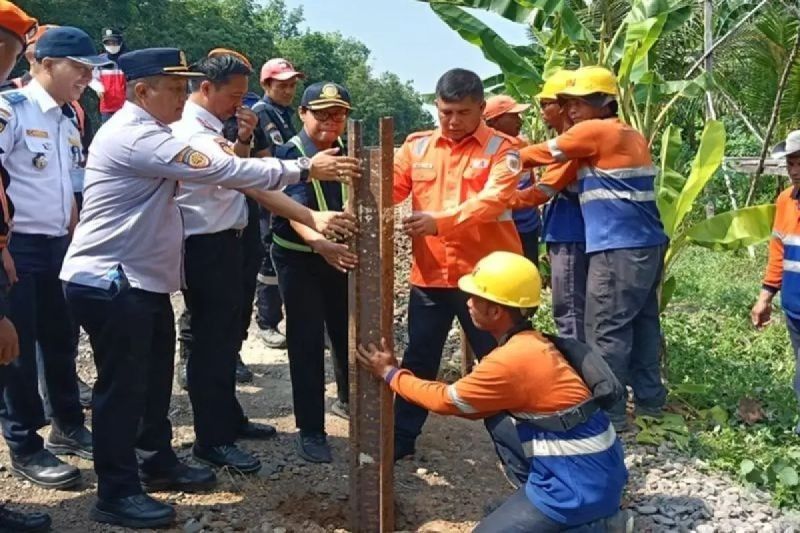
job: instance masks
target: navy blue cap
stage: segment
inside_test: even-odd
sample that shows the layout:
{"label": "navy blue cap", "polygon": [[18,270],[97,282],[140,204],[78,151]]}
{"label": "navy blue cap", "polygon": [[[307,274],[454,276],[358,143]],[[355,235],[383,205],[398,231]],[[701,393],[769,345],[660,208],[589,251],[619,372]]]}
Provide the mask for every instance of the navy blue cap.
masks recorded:
{"label": "navy blue cap", "polygon": [[128,81],[153,76],[163,75],[187,77],[204,77],[203,73],[190,71],[184,52],[176,48],[148,48],[125,53],[118,57],[117,64],[124,73]]}
{"label": "navy blue cap", "polygon": [[81,29],[68,26],[58,26],[50,29],[43,34],[36,43],[35,58],[39,60],[46,58],[67,58],[89,66],[101,66],[111,63],[108,58],[98,55],[93,42],[89,35]]}
{"label": "navy blue cap", "polygon": [[338,106],[351,110],[351,98],[349,92],[342,86],[338,84],[330,82],[317,82],[307,87],[302,96],[300,106],[313,110],[318,110]]}
{"label": "navy blue cap", "polygon": [[110,41],[114,41],[121,42],[123,38],[121,31],[113,28],[104,28],[102,31],[102,42],[105,43]]}

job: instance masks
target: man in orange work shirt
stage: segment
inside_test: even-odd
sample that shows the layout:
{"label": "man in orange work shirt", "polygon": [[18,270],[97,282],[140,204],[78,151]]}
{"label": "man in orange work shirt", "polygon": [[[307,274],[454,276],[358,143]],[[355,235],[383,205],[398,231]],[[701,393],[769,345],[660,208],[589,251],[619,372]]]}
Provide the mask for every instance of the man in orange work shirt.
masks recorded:
{"label": "man in orange work shirt", "polygon": [[[458,278],[472,271],[477,261],[491,252],[501,250],[523,253],[508,205],[516,190],[520,165],[514,139],[488,127],[481,119],[485,105],[483,84],[475,73],[460,68],[445,73],[436,84],[436,103],[440,125],[439,129],[411,134],[396,155],[394,171],[394,201],[398,203],[411,196],[413,214],[402,221],[403,230],[412,238],[413,259],[408,317],[409,344],[403,359],[403,367],[426,379],[434,379],[438,372],[443,348],[454,318],[457,317],[475,354],[480,359],[497,345],[491,335],[477,329],[470,320],[465,295],[457,289]],[[397,398],[395,405],[395,458],[414,454],[414,444],[427,417],[426,410]],[[493,434],[501,428],[511,426],[495,419],[486,424]]]}
{"label": "man in orange work shirt", "polygon": [[[521,487],[477,526],[477,533],[588,531],[632,531],[632,517],[618,510],[627,477],[622,446],[607,416],[599,407],[600,397],[592,397],[587,385],[565,356],[575,345],[566,344],[563,353],[553,344],[562,342],[532,330],[528,317],[534,313],[540,302],[541,279],[534,264],[522,256],[506,252],[494,252],[478,262],[473,273],[461,277],[459,286],[469,297],[469,313],[476,327],[491,334],[499,344],[469,375],[450,385],[419,378],[407,370],[400,370],[393,355],[372,345],[367,349],[359,345],[358,360],[374,375],[385,380],[398,395],[440,414],[476,418],[490,417],[499,412],[507,412],[516,419],[516,433],[512,437],[520,444],[529,460]],[[598,355],[588,354],[579,367],[584,368],[591,366],[614,381],[611,372]],[[616,382],[609,394],[614,397],[622,389]],[[595,392],[604,386],[593,381]]]}
{"label": "man in orange work shirt", "polygon": [[[769,245],[769,259],[759,297],[751,312],[753,325],[760,329],[771,320],[772,301],[777,292],[781,291],[781,302],[786,318],[786,323],[796,361],[794,389],[799,402],[800,400],[800,129],[789,133],[788,138],[773,149],[772,159],[786,157],[787,170],[793,185],[780,194],[776,203],[777,209],[773,229],[773,235]],[[800,422],[795,429],[795,433],[800,435]]]}

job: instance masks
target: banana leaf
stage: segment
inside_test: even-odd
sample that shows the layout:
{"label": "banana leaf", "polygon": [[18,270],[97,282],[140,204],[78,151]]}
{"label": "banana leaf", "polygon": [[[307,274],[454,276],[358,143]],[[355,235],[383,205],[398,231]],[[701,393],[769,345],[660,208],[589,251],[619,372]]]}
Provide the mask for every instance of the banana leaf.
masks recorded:
{"label": "banana leaf", "polygon": [[720,166],[724,155],[726,139],[726,135],[724,125],[718,121],[711,120],[706,123],[700,142],[699,148],[692,165],[691,171],[675,204],[674,211],[669,218],[670,227],[667,231],[669,236],[675,234],[686,216],[693,208],[695,200]]}
{"label": "banana leaf", "polygon": [[[527,23],[530,16],[533,10],[530,2],[522,2],[514,0],[418,0],[432,4],[446,4],[469,8],[475,8],[493,12],[509,20],[519,23]],[[527,8],[524,4],[528,4]]]}
{"label": "banana leaf", "polygon": [[486,58],[499,66],[504,74],[516,76],[517,78],[531,80],[537,84],[542,82],[541,77],[528,60],[517,53],[514,48],[489,27],[478,19],[461,8],[452,4],[430,3],[431,9],[449,26],[467,41],[479,47]]}
{"label": "banana leaf", "polygon": [[772,227],[775,214],[775,205],[767,204],[747,207],[723,213],[704,220],[694,225],[687,230],[686,235],[689,243],[716,250],[733,250],[742,248],[768,240],[772,233]]}

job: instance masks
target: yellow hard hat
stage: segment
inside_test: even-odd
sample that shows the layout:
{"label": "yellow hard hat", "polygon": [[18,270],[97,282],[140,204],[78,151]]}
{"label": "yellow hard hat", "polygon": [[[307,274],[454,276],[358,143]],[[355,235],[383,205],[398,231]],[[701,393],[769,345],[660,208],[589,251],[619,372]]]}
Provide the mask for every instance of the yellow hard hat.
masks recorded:
{"label": "yellow hard hat", "polygon": [[574,79],[575,71],[560,69],[550,76],[544,83],[540,92],[534,97],[540,100],[556,100],[558,93],[567,88],[568,84]]}
{"label": "yellow hard hat", "polygon": [[574,79],[568,82],[566,87],[558,92],[558,96],[586,96],[592,94],[598,93],[610,95],[616,97],[618,93],[616,76],[609,70],[603,67],[597,66],[588,66],[576,70],[574,74]]}
{"label": "yellow hard hat", "polygon": [[541,293],[541,278],[537,268],[532,262],[523,256],[514,253],[502,251],[496,251],[481,259],[476,265],[472,273],[461,277],[458,284],[460,289],[465,292],[499,304],[517,308],[531,308],[539,306]]}

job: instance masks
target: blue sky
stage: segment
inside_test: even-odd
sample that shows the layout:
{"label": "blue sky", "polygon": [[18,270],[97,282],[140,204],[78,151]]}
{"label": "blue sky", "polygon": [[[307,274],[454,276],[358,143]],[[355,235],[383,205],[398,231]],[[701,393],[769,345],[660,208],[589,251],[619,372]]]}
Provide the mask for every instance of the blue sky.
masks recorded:
{"label": "blue sky", "polygon": [[[476,72],[483,78],[497,73],[498,69],[483,57],[479,49],[463,40],[431,11],[427,4],[416,0],[285,0],[289,8],[303,6],[307,27],[317,31],[338,31],[344,35],[361,40],[371,51],[371,65],[376,72],[389,71],[396,73],[403,81],[410,80],[420,93],[431,93],[439,76],[448,69],[456,67],[467,68]],[[527,43],[525,28],[491,13],[471,11],[514,45]]]}

